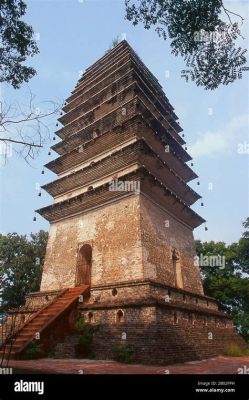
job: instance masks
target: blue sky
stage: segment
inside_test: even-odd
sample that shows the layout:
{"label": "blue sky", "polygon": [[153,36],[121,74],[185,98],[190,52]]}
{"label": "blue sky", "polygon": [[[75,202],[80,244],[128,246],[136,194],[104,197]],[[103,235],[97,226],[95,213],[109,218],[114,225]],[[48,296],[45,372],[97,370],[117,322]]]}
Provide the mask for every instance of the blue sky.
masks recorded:
{"label": "blue sky", "polygon": [[[233,84],[211,92],[198,87],[193,83],[186,83],[180,76],[180,72],[184,67],[183,61],[171,55],[169,44],[158,37],[153,30],[147,31],[141,26],[134,27],[124,19],[124,1],[63,0],[34,0],[27,2],[28,8],[25,20],[33,26],[36,35],[40,53],[31,60],[31,64],[37,69],[37,75],[29,83],[29,88],[36,96],[36,103],[43,109],[47,100],[61,102],[69,96],[82,72],[106,52],[110,46],[113,38],[126,34],[127,40],[158,79],[175,110],[185,134],[188,148],[194,159],[194,169],[200,177],[200,187],[195,179],[191,186],[203,196],[204,207],[200,207],[200,200],[193,208],[207,220],[208,231],[204,231],[204,225],[195,230],[195,237],[204,240],[223,240],[228,243],[238,240],[242,231],[242,222],[249,214],[249,184],[248,153],[239,154],[238,146],[244,144],[249,146],[248,127],[248,76]],[[26,234],[48,228],[48,223],[39,216],[34,224],[33,220],[34,210],[51,203],[51,198],[43,191],[39,198],[35,183],[43,184],[55,178],[55,175],[46,170],[44,175],[41,174],[43,164],[56,157],[54,152],[48,157],[49,148],[52,143],[46,145],[37,159],[29,166],[20,158],[14,154],[6,164],[1,164],[0,172],[1,186],[0,208],[1,218],[0,231],[5,234],[11,232]],[[28,88],[25,84],[18,92],[7,86],[1,85],[2,98],[6,103],[16,101],[26,104],[28,100]],[[246,17],[248,13],[248,2],[230,1],[228,5],[230,9]],[[248,47],[248,21],[244,21],[243,34],[247,38],[243,43],[243,47]],[[55,130],[56,120],[49,122],[51,131]]]}

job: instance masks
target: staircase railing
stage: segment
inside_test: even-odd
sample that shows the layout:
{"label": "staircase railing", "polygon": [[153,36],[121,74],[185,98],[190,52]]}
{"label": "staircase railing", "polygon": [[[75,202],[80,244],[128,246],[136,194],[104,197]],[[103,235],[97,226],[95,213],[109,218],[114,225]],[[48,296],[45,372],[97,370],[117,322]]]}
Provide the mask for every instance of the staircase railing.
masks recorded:
{"label": "staircase railing", "polygon": [[25,311],[24,307],[17,309],[13,309],[8,313],[2,314],[1,318],[0,333],[0,368],[7,368],[8,366],[12,350],[12,347],[19,333],[25,326],[45,309],[48,307],[67,291],[69,289],[62,289],[61,292],[50,301],[37,311],[32,314],[27,318],[23,321],[24,320],[20,317],[24,315]]}
{"label": "staircase railing", "polygon": [[[13,344],[14,344],[17,334],[24,324],[23,317],[22,319],[23,313],[18,309],[12,309],[7,315],[6,313],[1,316],[0,335],[0,365],[1,368],[7,368],[8,366],[11,353]],[[25,323],[28,320],[26,319]]]}

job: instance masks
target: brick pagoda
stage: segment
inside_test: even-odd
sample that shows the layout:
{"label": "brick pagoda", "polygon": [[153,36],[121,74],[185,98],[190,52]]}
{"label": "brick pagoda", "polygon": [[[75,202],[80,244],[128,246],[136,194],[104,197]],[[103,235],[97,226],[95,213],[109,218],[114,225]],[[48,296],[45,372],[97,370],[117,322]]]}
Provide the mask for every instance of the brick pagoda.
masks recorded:
{"label": "brick pagoda", "polygon": [[217,301],[204,295],[198,266],[194,264],[195,249],[193,230],[205,221],[190,207],[201,197],[187,184],[198,177],[186,163],[192,159],[186,150],[177,116],[157,80],[126,41],[122,41],[86,70],[63,107],[64,114],[58,119],[62,126],[55,134],[62,140],[51,148],[60,156],[45,166],[56,174],[58,178],[42,187],[54,198],[54,203],[37,211],[51,223],[40,293],[28,295],[28,301],[33,301],[44,307],[44,302],[53,301],[64,292],[83,295],[84,301],[73,304],[88,322],[102,327],[94,337],[94,351],[97,358],[112,358],[114,346],[126,346],[132,350],[135,362],[170,363],[204,358],[222,353],[225,345],[234,342],[244,345],[241,337],[236,333],[229,317],[218,310]]}

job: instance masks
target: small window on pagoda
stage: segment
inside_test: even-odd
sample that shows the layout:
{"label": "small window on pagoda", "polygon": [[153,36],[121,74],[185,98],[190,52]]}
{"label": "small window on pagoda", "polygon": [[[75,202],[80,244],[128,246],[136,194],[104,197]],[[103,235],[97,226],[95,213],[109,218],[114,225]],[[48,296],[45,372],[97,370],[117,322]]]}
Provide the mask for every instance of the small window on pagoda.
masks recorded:
{"label": "small window on pagoda", "polygon": [[118,293],[117,289],[115,288],[113,289],[112,290],[112,296],[116,296]]}
{"label": "small window on pagoda", "polygon": [[93,136],[94,140],[96,138],[100,135],[100,133],[99,129],[97,129],[93,131]]}
{"label": "small window on pagoda", "polygon": [[124,117],[127,113],[126,107],[122,107],[121,112]]}
{"label": "small window on pagoda", "polygon": [[178,324],[178,316],[177,312],[174,312],[174,324]]}
{"label": "small window on pagoda", "polygon": [[188,320],[190,324],[193,324],[193,315],[190,311],[188,314]]}
{"label": "small window on pagoda", "polygon": [[116,315],[116,321],[117,323],[121,323],[124,322],[124,312],[122,310],[118,310],[117,314]]}
{"label": "small window on pagoda", "polygon": [[93,186],[89,186],[87,190],[88,191],[92,191],[93,190]]}
{"label": "small window on pagoda", "polygon": [[89,312],[87,316],[88,316],[88,322],[91,323],[94,321],[94,317],[92,312]]}
{"label": "small window on pagoda", "polygon": [[95,163],[93,160],[90,164],[91,168],[92,167],[96,164]]}

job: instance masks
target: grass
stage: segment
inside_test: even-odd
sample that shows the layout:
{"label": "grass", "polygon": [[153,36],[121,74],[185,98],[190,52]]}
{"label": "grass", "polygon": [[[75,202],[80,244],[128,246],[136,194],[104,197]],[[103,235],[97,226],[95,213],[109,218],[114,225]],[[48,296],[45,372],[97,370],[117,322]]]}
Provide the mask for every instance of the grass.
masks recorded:
{"label": "grass", "polygon": [[230,343],[232,344],[230,344],[226,345],[224,349],[224,355],[233,357],[249,355],[249,349],[244,349],[239,346],[239,345]]}

